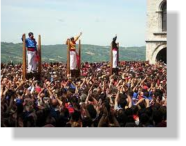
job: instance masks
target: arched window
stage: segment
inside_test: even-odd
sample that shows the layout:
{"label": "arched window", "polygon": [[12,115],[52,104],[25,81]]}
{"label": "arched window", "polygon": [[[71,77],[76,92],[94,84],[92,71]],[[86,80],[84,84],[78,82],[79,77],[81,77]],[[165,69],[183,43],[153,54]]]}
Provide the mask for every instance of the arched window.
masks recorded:
{"label": "arched window", "polygon": [[162,6],[162,31],[167,31],[167,4],[165,1]]}

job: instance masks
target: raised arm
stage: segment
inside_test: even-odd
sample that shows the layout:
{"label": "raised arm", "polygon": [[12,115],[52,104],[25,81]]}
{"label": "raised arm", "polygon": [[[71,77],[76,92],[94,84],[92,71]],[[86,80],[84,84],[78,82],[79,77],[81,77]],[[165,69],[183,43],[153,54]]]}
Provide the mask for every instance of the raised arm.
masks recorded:
{"label": "raised arm", "polygon": [[115,116],[114,111],[115,110],[111,110],[110,113],[112,119],[115,127],[120,127],[120,125],[118,121]]}
{"label": "raised arm", "polygon": [[116,95],[114,108],[116,110],[118,106],[119,96],[121,88],[122,87],[118,87],[118,91]]}
{"label": "raised arm", "polygon": [[16,91],[20,89],[23,85],[23,84],[26,82],[22,81],[21,82],[17,88],[14,90]]}
{"label": "raised arm", "polygon": [[135,105],[138,105],[146,99],[142,98],[139,100],[138,101]]}
{"label": "raised arm", "polygon": [[103,127],[104,123],[105,125],[108,118],[108,113],[107,109],[103,104],[103,113],[101,119],[99,120],[98,127]]}
{"label": "raised arm", "polygon": [[115,35],[115,37],[113,39],[114,43],[117,39],[117,35]]}
{"label": "raised arm", "polygon": [[51,99],[53,96],[53,94],[50,88],[50,84],[49,86],[46,86],[47,91],[48,91]]}
{"label": "raised arm", "polygon": [[129,94],[127,95],[128,107],[131,108],[132,106],[132,100]]}
{"label": "raised arm", "polygon": [[74,41],[76,42],[80,37],[82,34],[82,32],[80,32],[80,34],[76,37],[75,37]]}
{"label": "raised arm", "polygon": [[136,86],[133,87],[132,90],[134,92],[140,83],[142,81],[138,81],[138,84],[137,82]]}
{"label": "raised arm", "polygon": [[80,88],[82,88],[86,81],[86,78],[84,78],[82,83],[80,84]]}
{"label": "raised arm", "polygon": [[[21,40],[23,41],[23,37],[25,37],[25,35],[26,34],[22,34],[22,36]],[[26,39],[27,38],[25,38],[25,39]]]}
{"label": "raised arm", "polygon": [[88,92],[87,99],[86,97],[85,103],[88,104],[89,98],[92,93],[92,91],[93,85],[92,85]]}
{"label": "raised arm", "polygon": [[144,83],[147,78],[147,76],[141,81],[140,86]]}
{"label": "raised arm", "polygon": [[58,102],[60,107],[64,106],[63,105],[63,102],[59,99],[57,95],[55,95],[55,99],[56,98]]}
{"label": "raised arm", "polygon": [[1,100],[3,96],[3,89],[4,85],[1,85]]}

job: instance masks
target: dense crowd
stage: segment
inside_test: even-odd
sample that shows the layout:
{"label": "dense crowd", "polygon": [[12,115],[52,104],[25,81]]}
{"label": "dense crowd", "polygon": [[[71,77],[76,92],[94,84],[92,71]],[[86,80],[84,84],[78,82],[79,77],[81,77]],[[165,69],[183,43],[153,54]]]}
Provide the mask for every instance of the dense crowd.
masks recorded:
{"label": "dense crowd", "polygon": [[123,61],[119,63],[118,74],[110,75],[110,68],[108,62],[96,63],[90,63],[86,62],[81,64],[81,77],[77,78],[73,78],[66,74],[66,63],[42,63],[42,74],[40,80],[36,80],[35,77],[29,79],[25,81],[22,80],[22,64],[1,64],[1,126],[4,127],[166,127],[167,123],[167,71],[166,64],[159,62],[153,65],[146,62]]}

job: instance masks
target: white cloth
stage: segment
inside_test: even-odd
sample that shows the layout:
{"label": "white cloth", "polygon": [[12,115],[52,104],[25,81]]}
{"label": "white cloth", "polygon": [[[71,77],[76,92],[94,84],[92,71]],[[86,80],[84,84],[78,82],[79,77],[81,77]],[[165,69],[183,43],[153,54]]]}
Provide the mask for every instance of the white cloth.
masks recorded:
{"label": "white cloth", "polygon": [[70,51],[70,70],[72,70],[76,69],[77,65],[77,64],[76,61],[77,63],[76,58],[76,52],[74,51]]}
{"label": "white cloth", "polygon": [[117,68],[117,51],[113,50],[113,67],[111,68]]}
{"label": "white cloth", "polygon": [[35,59],[36,55],[36,51],[27,51],[28,62],[27,60],[28,64],[28,72],[35,71],[36,71],[36,63]]}

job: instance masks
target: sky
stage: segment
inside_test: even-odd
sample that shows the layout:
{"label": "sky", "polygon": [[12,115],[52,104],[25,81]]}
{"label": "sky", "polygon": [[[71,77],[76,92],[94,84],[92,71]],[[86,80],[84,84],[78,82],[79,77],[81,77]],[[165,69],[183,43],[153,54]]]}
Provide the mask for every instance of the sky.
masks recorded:
{"label": "sky", "polygon": [[96,45],[109,46],[113,37],[117,34],[120,46],[130,47],[131,46],[141,46],[145,45],[146,19],[146,0],[1,0],[1,42],[7,42],[20,43],[22,34],[26,33],[28,37],[28,32],[33,32],[37,40],[40,33],[43,45],[64,44],[67,38],[78,35],[81,31],[83,34],[81,38],[83,44],[91,44]]}

